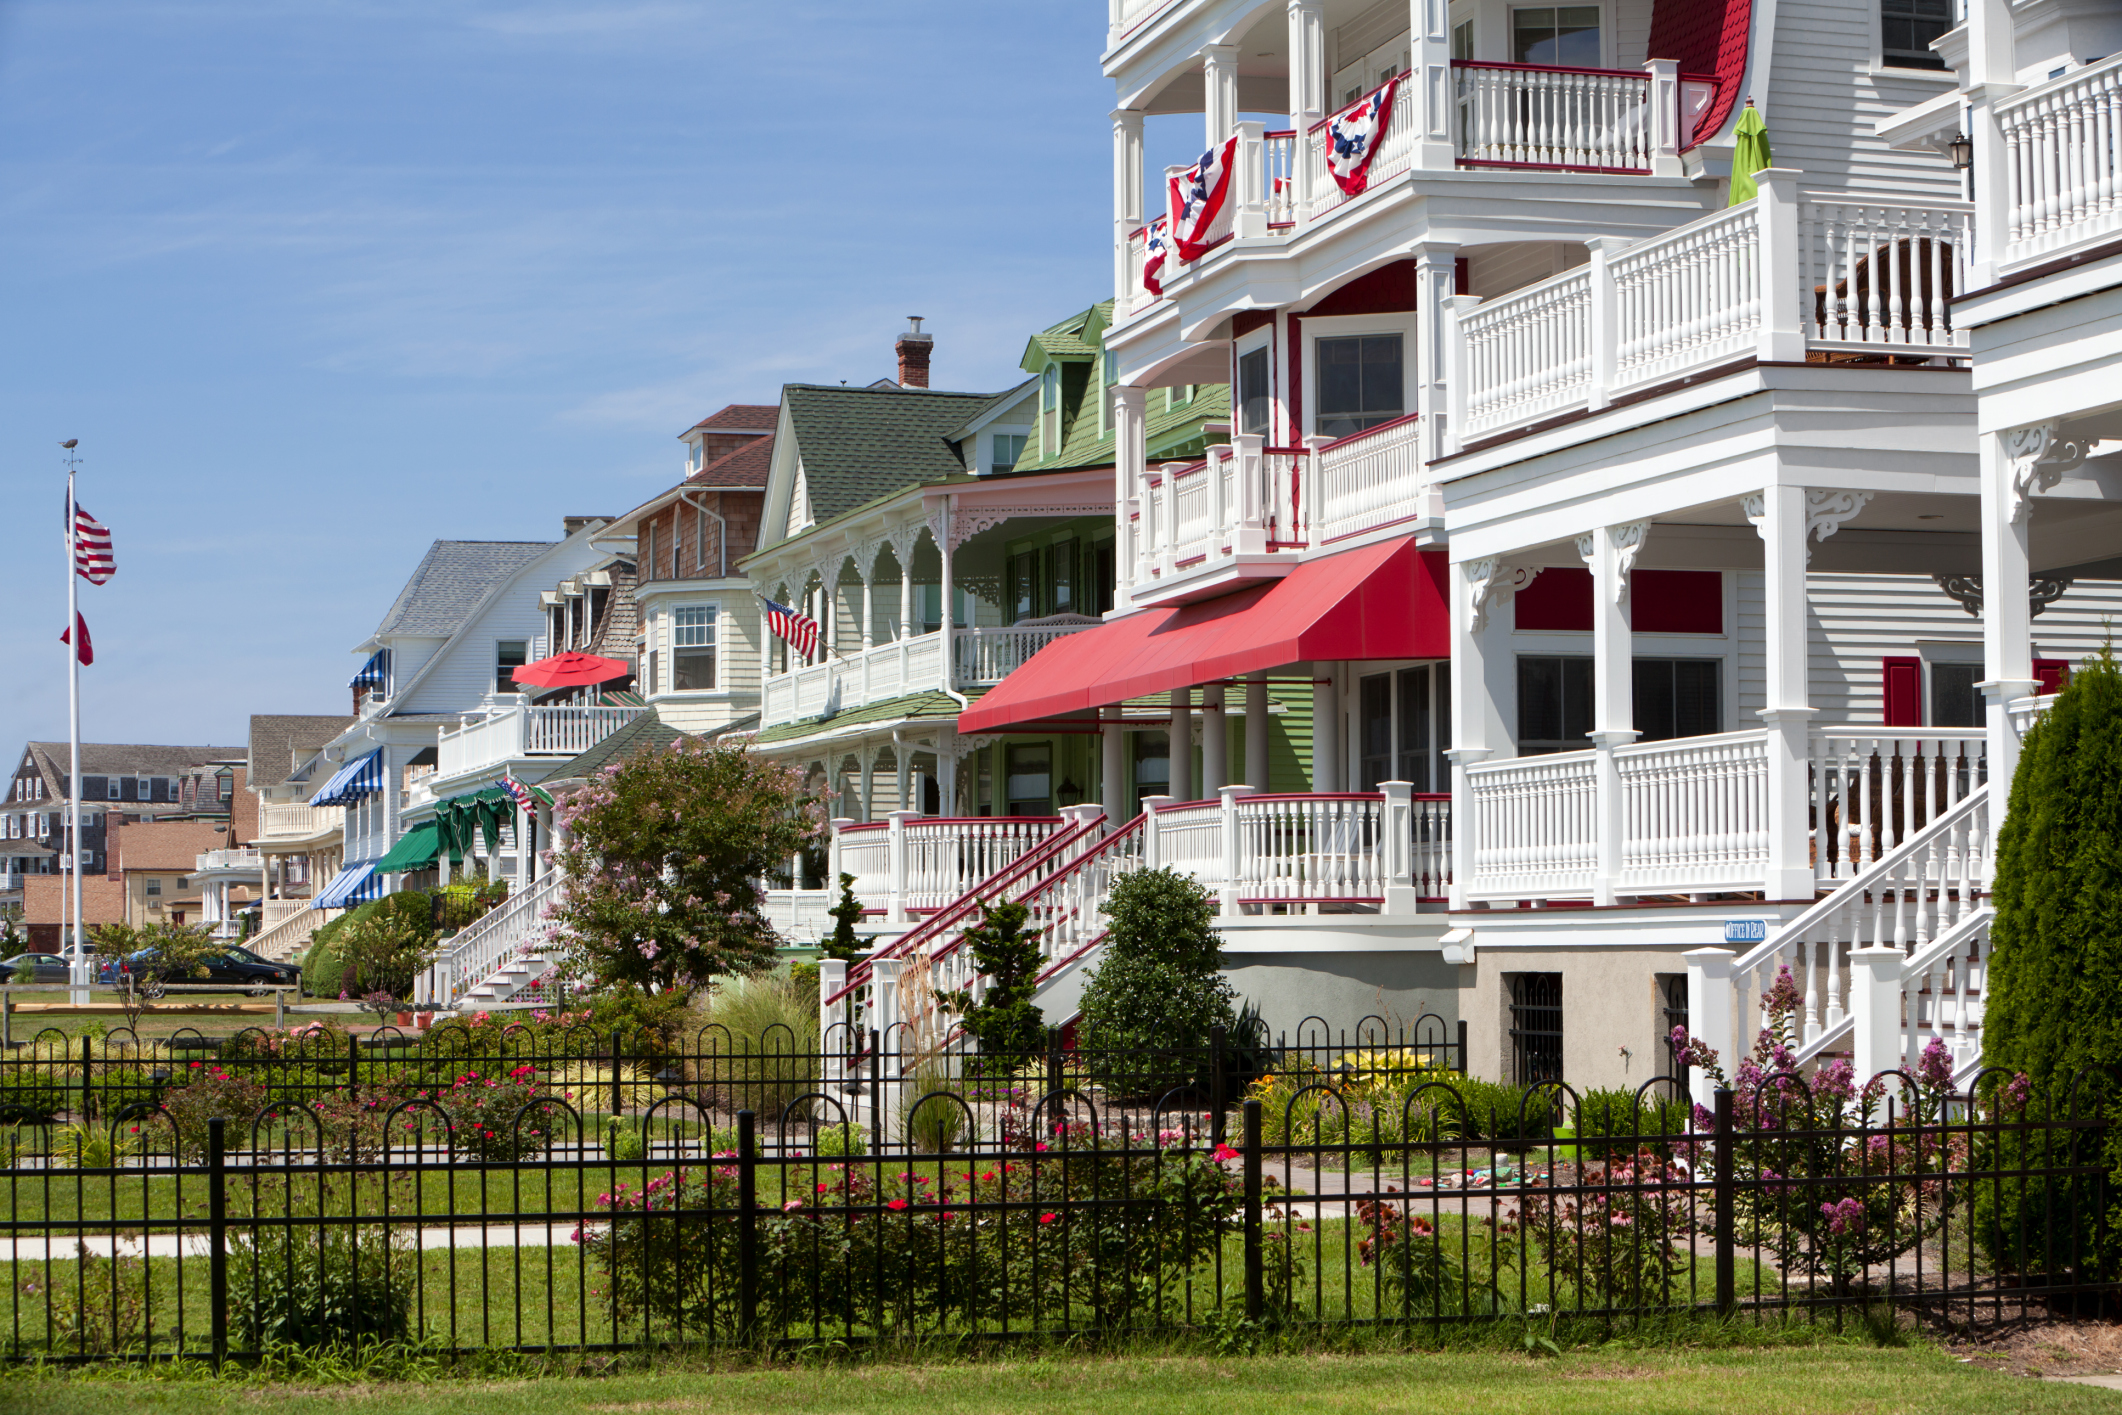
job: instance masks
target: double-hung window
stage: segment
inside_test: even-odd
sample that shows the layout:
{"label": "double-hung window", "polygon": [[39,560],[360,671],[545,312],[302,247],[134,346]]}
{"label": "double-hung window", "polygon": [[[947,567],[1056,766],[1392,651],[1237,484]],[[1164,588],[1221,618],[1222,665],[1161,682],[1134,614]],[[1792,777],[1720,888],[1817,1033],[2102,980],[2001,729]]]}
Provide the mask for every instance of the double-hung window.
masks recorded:
{"label": "double-hung window", "polygon": [[711,605],[680,605],[673,610],[672,662],[675,691],[712,691],[716,685],[716,638],[715,607]]}
{"label": "double-hung window", "polygon": [[528,640],[505,640],[496,642],[496,658],[495,691],[499,693],[513,693],[524,691],[515,683],[514,670],[528,663]]}
{"label": "double-hung window", "polygon": [[1270,356],[1268,348],[1263,346],[1238,355],[1238,412],[1240,431],[1249,434],[1267,435],[1270,429],[1272,400]]}
{"label": "double-hung window", "polygon": [[1392,333],[1321,338],[1316,341],[1317,389],[1317,431],[1320,436],[1341,437],[1401,418],[1405,411],[1403,335]]}
{"label": "double-hung window", "polygon": [[1571,68],[1597,68],[1601,66],[1600,15],[1599,6],[1575,6],[1567,7],[1522,7],[1511,10],[1514,61],[1522,64]]}
{"label": "double-hung window", "polygon": [[1930,48],[1931,42],[1954,27],[1952,0],[1880,0],[1881,60],[1887,67],[1944,70],[1947,66],[1943,57]]}
{"label": "double-hung window", "polygon": [[998,474],[1012,471],[1023,457],[1027,436],[1023,434],[997,433],[992,435],[992,452],[991,471]]}

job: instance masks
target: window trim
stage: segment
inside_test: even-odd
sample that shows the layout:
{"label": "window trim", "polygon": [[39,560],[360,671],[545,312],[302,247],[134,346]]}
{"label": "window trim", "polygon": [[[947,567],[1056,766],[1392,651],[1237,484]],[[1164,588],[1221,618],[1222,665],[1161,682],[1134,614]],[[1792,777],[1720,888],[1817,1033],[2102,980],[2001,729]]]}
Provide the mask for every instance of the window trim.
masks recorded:
{"label": "window trim", "polygon": [[1419,328],[1415,311],[1370,315],[1305,317],[1303,324],[1302,370],[1303,436],[1319,435],[1319,385],[1317,348],[1320,338],[1332,339],[1373,334],[1398,334],[1402,337],[1403,367],[1402,417],[1415,410],[1422,374],[1418,365],[1420,345]]}
{"label": "window trim", "polygon": [[[1895,62],[1887,56],[1884,46],[1884,0],[1870,0],[1869,54],[1869,72],[1876,76],[1888,76],[1899,79],[1930,80],[1941,87],[1958,86],[1958,73],[1948,64],[1940,68],[1904,65]],[[1957,25],[1949,21],[1943,33],[1950,33]]]}
{"label": "window trim", "polygon": [[1515,15],[1521,9],[1563,9],[1589,8],[1599,10],[1599,59],[1597,64],[1588,67],[1611,69],[1616,67],[1615,55],[1616,41],[1615,26],[1618,20],[1613,6],[1600,0],[1581,0],[1574,4],[1511,3],[1503,7],[1502,22],[1505,54],[1515,54]]}
{"label": "window trim", "polygon": [[[718,602],[703,601],[670,605],[670,656],[671,692],[714,692],[722,690],[720,643],[720,607]],[[696,653],[704,649],[710,657],[709,686],[680,688],[677,684],[680,651]],[[680,624],[680,616],[689,611],[705,611],[707,616],[706,631],[708,636],[706,644],[682,644],[680,640],[687,627]]]}

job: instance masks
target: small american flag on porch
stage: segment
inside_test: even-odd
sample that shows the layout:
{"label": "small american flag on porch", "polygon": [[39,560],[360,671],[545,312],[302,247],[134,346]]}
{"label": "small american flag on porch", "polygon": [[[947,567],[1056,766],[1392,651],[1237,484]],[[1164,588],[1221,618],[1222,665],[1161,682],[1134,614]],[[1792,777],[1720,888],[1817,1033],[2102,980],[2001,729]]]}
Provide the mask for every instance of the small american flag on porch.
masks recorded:
{"label": "small american flag on porch", "polygon": [[816,656],[820,627],[817,621],[789,607],[774,601],[766,600],[768,625],[771,632],[791,645],[793,649],[808,659]]}

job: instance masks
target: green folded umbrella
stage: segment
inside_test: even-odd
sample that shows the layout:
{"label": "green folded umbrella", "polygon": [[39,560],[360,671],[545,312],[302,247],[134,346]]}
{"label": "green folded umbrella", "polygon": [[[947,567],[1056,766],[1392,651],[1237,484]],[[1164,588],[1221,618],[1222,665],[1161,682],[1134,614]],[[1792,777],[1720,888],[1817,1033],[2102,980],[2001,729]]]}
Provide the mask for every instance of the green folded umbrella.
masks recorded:
{"label": "green folded umbrella", "polygon": [[1749,100],[1734,130],[1736,141],[1732,161],[1728,206],[1736,206],[1757,196],[1757,189],[1754,174],[1771,166],[1773,161],[1765,123],[1758,108]]}

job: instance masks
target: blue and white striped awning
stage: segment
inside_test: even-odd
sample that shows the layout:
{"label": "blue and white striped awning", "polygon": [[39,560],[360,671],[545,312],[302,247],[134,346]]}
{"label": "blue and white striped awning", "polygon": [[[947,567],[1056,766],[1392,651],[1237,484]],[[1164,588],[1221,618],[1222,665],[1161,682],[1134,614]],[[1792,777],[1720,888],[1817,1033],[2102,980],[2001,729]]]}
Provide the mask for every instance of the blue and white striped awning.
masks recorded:
{"label": "blue and white striped awning", "polygon": [[312,806],[346,805],[365,795],[381,791],[384,787],[381,748],[341,767],[309,801]]}
{"label": "blue and white striped awning", "polygon": [[383,879],[375,873],[376,860],[368,860],[346,865],[312,901],[312,909],[344,908],[380,897]]}
{"label": "blue and white striped awning", "polygon": [[390,649],[379,649],[367,661],[363,667],[349,682],[349,687],[357,691],[385,691],[388,686],[390,663]]}

